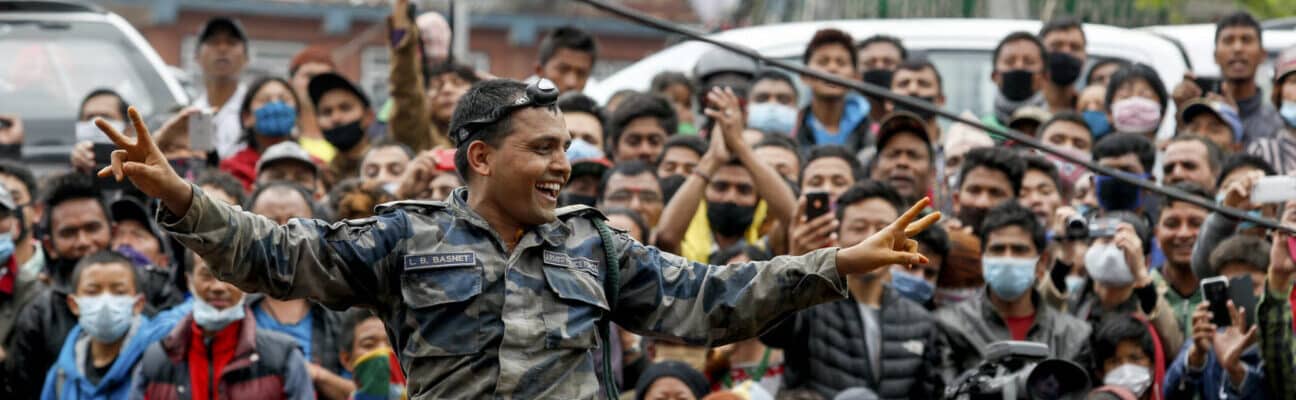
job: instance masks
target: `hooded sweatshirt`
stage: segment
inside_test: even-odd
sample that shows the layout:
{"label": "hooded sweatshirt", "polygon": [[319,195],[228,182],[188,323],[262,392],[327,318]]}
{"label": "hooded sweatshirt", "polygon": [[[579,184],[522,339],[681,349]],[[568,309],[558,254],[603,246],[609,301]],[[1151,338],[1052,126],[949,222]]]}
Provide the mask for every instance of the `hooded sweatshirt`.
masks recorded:
{"label": "hooded sweatshirt", "polygon": [[91,382],[84,372],[90,356],[91,337],[77,325],[70,332],[61,350],[57,360],[47,373],[41,396],[41,400],[62,399],[126,399],[129,392],[132,375],[135,366],[149,345],[165,337],[191,308],[190,303],[186,303],[149,318],[142,315],[135,315],[132,326],[123,337],[125,343],[113,363],[97,384]]}

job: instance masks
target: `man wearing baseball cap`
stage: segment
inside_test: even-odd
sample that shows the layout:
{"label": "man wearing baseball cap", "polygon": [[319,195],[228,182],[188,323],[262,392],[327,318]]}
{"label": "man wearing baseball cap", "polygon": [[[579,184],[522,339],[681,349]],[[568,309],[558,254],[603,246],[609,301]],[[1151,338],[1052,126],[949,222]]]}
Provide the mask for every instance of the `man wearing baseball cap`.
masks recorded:
{"label": "man wearing baseball cap", "polygon": [[371,140],[381,132],[374,132],[376,115],[367,96],[348,79],[335,73],[324,73],[311,79],[308,86],[308,93],[317,113],[317,122],[325,139],[337,149],[337,153],[328,165],[330,178],[334,182],[350,177],[358,176],[359,166]]}
{"label": "man wearing baseball cap", "polygon": [[1247,148],[1247,152],[1262,158],[1277,170],[1279,175],[1285,175],[1296,172],[1296,127],[1296,89],[1296,79],[1291,79],[1296,69],[1296,46],[1283,50],[1278,56],[1274,63],[1275,69],[1271,101],[1278,109],[1278,113],[1283,123],[1280,129],[1271,137],[1252,141]]}
{"label": "man wearing baseball cap", "polygon": [[319,189],[319,168],[304,149],[297,143],[289,141],[269,146],[256,165],[256,183],[258,187],[273,181],[289,181],[308,189],[315,190]]}
{"label": "man wearing baseball cap", "polygon": [[1202,98],[1191,101],[1180,110],[1178,134],[1182,135],[1187,134],[1201,136],[1213,142],[1227,152],[1232,153],[1241,150],[1243,135],[1243,130],[1240,118],[1235,108],[1221,100],[1213,98]]}
{"label": "man wearing baseball cap", "polygon": [[219,156],[224,159],[234,154],[242,148],[238,140],[242,133],[239,115],[239,107],[246,93],[246,87],[239,82],[248,61],[248,38],[241,25],[238,21],[228,17],[218,16],[208,20],[198,34],[198,47],[194,57],[202,73],[203,91],[192,105],[200,110],[209,111],[214,114],[215,134],[214,142]]}

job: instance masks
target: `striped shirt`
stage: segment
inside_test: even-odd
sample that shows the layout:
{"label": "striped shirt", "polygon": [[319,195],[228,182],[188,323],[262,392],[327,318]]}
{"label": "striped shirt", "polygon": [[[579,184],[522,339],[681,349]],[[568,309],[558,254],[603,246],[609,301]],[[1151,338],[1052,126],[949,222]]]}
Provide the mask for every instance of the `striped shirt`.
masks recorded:
{"label": "striped shirt", "polygon": [[1296,132],[1285,129],[1278,135],[1273,137],[1256,139],[1247,147],[1247,152],[1263,159],[1276,169],[1279,175],[1287,175],[1296,172],[1296,136]]}

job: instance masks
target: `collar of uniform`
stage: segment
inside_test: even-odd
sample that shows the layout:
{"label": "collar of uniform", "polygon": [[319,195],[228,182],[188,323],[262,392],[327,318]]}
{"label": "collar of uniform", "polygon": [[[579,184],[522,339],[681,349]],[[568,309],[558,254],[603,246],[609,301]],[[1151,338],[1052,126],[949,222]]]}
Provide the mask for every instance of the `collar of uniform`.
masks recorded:
{"label": "collar of uniform", "polygon": [[[450,195],[449,207],[456,216],[480,228],[492,233],[499,240],[498,233],[493,230],[488,222],[467,204],[468,187],[458,187]],[[564,222],[556,218],[555,220],[532,228],[544,241],[552,246],[560,246],[570,234],[570,230]]]}

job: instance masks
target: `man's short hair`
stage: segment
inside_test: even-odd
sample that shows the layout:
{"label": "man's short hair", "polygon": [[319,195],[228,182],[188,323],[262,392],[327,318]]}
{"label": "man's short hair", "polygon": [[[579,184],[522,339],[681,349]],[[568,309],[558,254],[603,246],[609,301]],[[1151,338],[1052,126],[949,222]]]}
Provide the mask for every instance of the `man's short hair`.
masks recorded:
{"label": "man's short hair", "polygon": [[705,140],[698,136],[694,135],[676,135],[668,138],[665,142],[661,151],[653,165],[660,165],[664,158],[668,150],[677,147],[685,148],[693,152],[700,157],[706,153],[708,144]]}
{"label": "man's short hair", "polygon": [[960,187],[966,181],[966,177],[973,169],[981,167],[1004,173],[1011,185],[1014,198],[1020,192],[1022,181],[1027,165],[1020,155],[1010,149],[997,147],[983,147],[969,150],[964,157],[959,174]]}
{"label": "man's short hair", "polygon": [[860,180],[865,175],[861,164],[858,158],[848,149],[842,146],[832,145],[824,145],[822,146],[816,146],[811,148],[801,166],[798,176],[798,182],[803,182],[806,167],[815,161],[824,158],[837,158],[841,159],[847,163],[850,169],[852,181]]}
{"label": "man's short hair", "polygon": [[[118,110],[123,118],[128,118],[128,110],[130,105],[120,93],[112,89],[106,88],[99,88],[93,90],[84,97],[78,108],[78,121],[85,116],[80,114],[87,103],[93,98],[101,96],[111,96],[116,98],[118,102]],[[125,123],[129,121],[121,121]]]}
{"label": "man's short hair", "polygon": [[140,286],[141,281],[139,272],[130,259],[117,252],[109,250],[99,250],[81,258],[76,264],[70,277],[70,290],[75,292],[79,284],[83,271],[91,265],[102,264],[120,264],[130,271],[130,275],[132,279],[136,294],[142,293],[144,289]]}
{"label": "man's short hair", "polygon": [[[526,84],[518,81],[506,79],[494,79],[475,83],[459,100],[452,115],[449,131],[451,137],[458,137],[457,133],[466,123],[487,117],[504,105],[510,104],[516,99],[526,93]],[[468,147],[473,141],[481,141],[493,147],[499,147],[503,139],[512,129],[512,115],[500,119],[492,124],[481,126],[474,132],[470,133],[461,143],[455,143],[457,150],[454,157],[454,163],[457,171],[464,182],[469,182],[472,178],[467,159]],[[556,110],[556,106],[551,107]]]}
{"label": "man's short hair", "polygon": [[1038,49],[1039,56],[1041,61],[1047,61],[1045,48],[1041,40],[1033,34],[1023,31],[1017,31],[1009,34],[1002,39],[996,46],[993,52],[992,59],[992,66],[997,64],[997,60],[1004,46],[1012,42],[1019,41],[1028,41],[1035,45]]}
{"label": "man's short hair", "polygon": [[1166,113],[1170,98],[1166,88],[1156,71],[1148,65],[1140,63],[1133,63],[1125,65],[1112,74],[1106,87],[1104,106],[1106,110],[1110,111],[1114,97],[1118,88],[1125,83],[1136,80],[1143,80],[1147,82],[1157,97],[1157,102],[1161,107],[1161,117]]}
{"label": "man's short hair", "polygon": [[1249,13],[1245,11],[1237,11],[1220,19],[1216,24],[1214,40],[1218,41],[1224,29],[1235,27],[1247,27],[1256,30],[1257,39],[1263,44],[1263,30],[1259,22]]}
{"label": "man's short hair", "polygon": [[1117,158],[1129,154],[1136,155],[1145,173],[1153,173],[1156,154],[1156,149],[1151,140],[1141,134],[1131,133],[1115,133],[1106,135],[1099,140],[1093,147],[1093,161],[1097,162],[1104,158]]}
{"label": "man's short hair", "polygon": [[834,28],[825,28],[816,32],[806,47],[802,56],[802,63],[808,65],[815,51],[822,47],[830,45],[839,45],[849,53],[851,71],[858,69],[858,55],[855,49],[852,37],[847,33],[841,30]]}
{"label": "man's short hair", "polygon": [[103,199],[93,177],[75,171],[71,171],[53,177],[46,183],[46,191],[41,198],[45,210],[43,220],[43,235],[51,234],[53,209],[63,203],[74,200],[85,199],[94,200],[100,207],[107,221],[112,221],[110,212]]}
{"label": "man's short hair", "polygon": [[1088,42],[1083,29],[1082,21],[1073,16],[1059,16],[1048,21],[1044,24],[1039,32],[1038,37],[1042,40],[1050,33],[1075,29],[1080,31],[1083,40]]}
{"label": "man's short hair", "polygon": [[666,99],[658,95],[642,93],[635,93],[630,95],[620,103],[610,117],[608,125],[605,130],[608,134],[605,141],[606,148],[605,152],[612,159],[619,140],[623,131],[633,120],[643,117],[650,117],[655,119],[668,136],[673,136],[678,128],[678,119],[673,108]]}
{"label": "man's short hair", "polygon": [[301,195],[303,202],[307,209],[311,211],[312,215],[307,217],[313,218],[315,209],[312,205],[312,201],[313,197],[310,191],[301,185],[291,181],[279,180],[259,184],[248,199],[245,209],[252,210],[261,196],[269,191],[277,189],[285,189],[290,190]]}
{"label": "man's short hair", "polygon": [[644,236],[645,241],[650,232],[650,228],[640,213],[631,209],[623,207],[610,207],[604,210],[603,209],[603,214],[609,217],[616,215],[624,216],[631,219],[632,223],[636,226]]}
{"label": "man's short hair", "polygon": [[1178,135],[1170,139],[1170,143],[1183,142],[1194,142],[1201,143],[1207,149],[1207,158],[1208,166],[1211,171],[1219,172],[1224,156],[1224,151],[1217,143],[1199,135]]}
{"label": "man's short hair", "polygon": [[602,109],[594,99],[580,92],[569,92],[561,95],[557,101],[558,108],[565,114],[578,113],[582,113],[589,114],[595,117],[602,125],[605,118]]}
{"label": "man's short hair", "polygon": [[428,69],[427,77],[430,78],[425,81],[425,86],[430,87],[432,81],[437,77],[448,74],[453,74],[459,78],[470,84],[474,84],[483,80],[472,67],[464,64],[452,61],[446,61],[437,64]]}
{"label": "man's short hair", "polygon": [[982,253],[986,250],[990,236],[994,231],[1011,226],[1019,227],[1029,234],[1037,252],[1042,255],[1045,251],[1046,241],[1044,228],[1040,225],[1032,211],[1026,208],[1015,201],[1005,201],[990,209],[986,214],[979,230]]}
{"label": "man's short hair", "polygon": [[393,147],[398,149],[409,158],[412,160],[416,155],[415,151],[407,145],[390,137],[384,137],[375,141],[364,154],[361,160],[367,159],[374,151],[380,150],[386,148]]}
{"label": "man's short hair", "polygon": [[929,60],[925,58],[916,58],[914,59],[905,59],[897,66],[897,70],[911,71],[920,72],[924,70],[930,69],[936,77],[936,86],[940,94],[944,95],[943,86],[943,78],[937,66]]}
{"label": "man's short hair", "polygon": [[789,151],[795,155],[798,161],[798,165],[802,165],[802,155],[799,150],[797,144],[787,134],[773,133],[767,133],[762,135],[762,139],[752,146],[752,150],[768,147],[777,147],[785,149]]}
{"label": "man's short hair", "polygon": [[1043,134],[1047,129],[1051,125],[1058,122],[1070,122],[1081,126],[1090,136],[1092,140],[1092,132],[1086,121],[1084,120],[1082,115],[1070,110],[1066,110],[1053,114],[1049,120],[1043,123],[1037,130],[1037,136],[1041,138]]}
{"label": "man's short hair", "polygon": [[792,88],[794,95],[800,95],[796,91],[796,86],[791,77],[787,74],[775,69],[768,68],[759,70],[752,81],[753,86],[758,82],[768,80],[782,82]]}
{"label": "man's short hair", "polygon": [[644,174],[650,174],[656,181],[658,178],[655,168],[640,160],[625,160],[627,161],[618,162],[606,171],[600,180],[598,189],[600,201],[606,197],[606,192],[607,184],[613,175],[620,175],[628,177],[636,176]]}
{"label": "man's short hair", "polygon": [[1236,170],[1242,168],[1254,168],[1263,171],[1265,176],[1277,175],[1277,171],[1264,159],[1258,156],[1247,153],[1236,153],[1227,157],[1224,161],[1216,180],[1216,186],[1221,189],[1224,179],[1230,174]]}
{"label": "man's short hair", "polygon": [[30,196],[35,196],[38,192],[38,186],[34,175],[29,168],[21,164],[16,160],[0,160],[0,175],[4,175],[11,176],[19,180],[26,189]]}
{"label": "man's short hair", "polygon": [[241,183],[238,179],[226,172],[216,169],[206,169],[198,175],[195,180],[194,184],[198,186],[211,186],[217,188],[235,200],[236,204],[241,205],[246,203],[246,194]]}
{"label": "man's short hair", "polygon": [[893,36],[882,34],[876,34],[865,39],[858,44],[857,48],[861,50],[874,44],[883,43],[892,45],[899,51],[900,59],[905,60],[909,58],[908,50],[903,46],[902,41],[898,38]]}
{"label": "man's short hair", "polygon": [[750,261],[768,261],[772,256],[769,251],[760,247],[741,241],[725,248],[721,248],[710,255],[708,263],[712,265],[727,265],[729,260],[741,255],[746,255]]}
{"label": "man's short hair", "polygon": [[597,43],[594,37],[582,29],[571,26],[564,26],[551,31],[541,42],[539,48],[539,63],[543,66],[561,49],[566,49],[578,52],[589,54],[593,63],[597,61]]}
{"label": "man's short hair", "polygon": [[[354,307],[345,311],[342,315],[340,328],[337,339],[338,351],[350,353],[353,352],[355,337],[355,331],[357,327],[370,318],[379,318],[372,310],[356,307]],[[359,354],[351,354],[352,359],[362,356]]]}
{"label": "man's short hair", "polygon": [[1156,349],[1152,338],[1145,324],[1129,314],[1115,313],[1109,317],[1101,319],[1090,339],[1093,354],[1094,370],[1099,370],[1106,360],[1117,357],[1117,349],[1120,343],[1127,341],[1134,341],[1149,359],[1154,356]]}
{"label": "man's short hair", "polygon": [[[1202,186],[1196,182],[1182,181],[1168,186],[1189,194],[1210,200],[1214,197]],[[1162,196],[1161,201],[1161,205],[1162,209],[1167,209],[1173,206],[1177,202],[1183,202],[1198,208],[1197,205],[1186,202],[1173,196]]]}
{"label": "man's short hair", "polygon": [[906,211],[900,195],[895,189],[885,182],[873,180],[862,180],[850,187],[838,197],[836,206],[835,215],[838,221],[844,219],[844,211],[848,206],[871,199],[877,198],[885,201],[896,209],[897,214]]}
{"label": "man's short hair", "polygon": [[921,232],[912,238],[921,245],[928,247],[931,251],[943,259],[948,257],[951,250],[951,244],[948,234],[944,228],[936,224]]}
{"label": "man's short hair", "polygon": [[1093,82],[1093,74],[1102,67],[1111,64],[1118,65],[1118,70],[1129,64],[1128,62],[1122,59],[1116,58],[1106,58],[1096,57],[1091,54],[1089,59],[1094,60],[1092,65],[1086,74],[1085,78],[1085,82]]}
{"label": "man's short hair", "polygon": [[1071,197],[1067,187],[1063,184],[1056,164],[1048,160],[1041,156],[1032,154],[1029,154],[1022,157],[1026,165],[1026,171],[1038,171],[1044,173],[1051,181],[1054,185],[1062,199],[1068,199]]}
{"label": "man's short hair", "polygon": [[1257,271],[1263,272],[1268,269],[1270,262],[1269,256],[1271,245],[1264,239],[1251,235],[1235,235],[1226,239],[1210,252],[1209,263],[1212,271],[1218,274],[1225,265],[1236,263],[1241,263]]}

